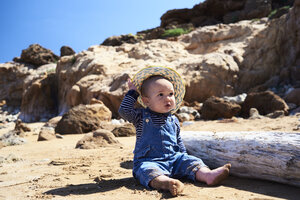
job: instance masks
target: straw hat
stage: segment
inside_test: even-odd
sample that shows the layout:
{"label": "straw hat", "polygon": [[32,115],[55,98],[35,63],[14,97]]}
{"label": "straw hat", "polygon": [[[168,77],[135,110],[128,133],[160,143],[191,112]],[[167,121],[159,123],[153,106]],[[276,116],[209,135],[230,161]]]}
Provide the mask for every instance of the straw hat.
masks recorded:
{"label": "straw hat", "polygon": [[[174,94],[176,102],[175,108],[170,112],[174,113],[179,108],[183,100],[185,93],[185,86],[183,80],[179,74],[174,70],[170,68],[166,67],[158,66],[151,66],[142,69],[136,73],[132,79],[133,84],[136,86],[137,90],[140,94],[141,86],[143,82],[143,81],[152,76],[159,75],[166,78],[173,84],[174,90]],[[147,106],[142,102],[141,95],[138,97],[138,101],[143,107]]]}

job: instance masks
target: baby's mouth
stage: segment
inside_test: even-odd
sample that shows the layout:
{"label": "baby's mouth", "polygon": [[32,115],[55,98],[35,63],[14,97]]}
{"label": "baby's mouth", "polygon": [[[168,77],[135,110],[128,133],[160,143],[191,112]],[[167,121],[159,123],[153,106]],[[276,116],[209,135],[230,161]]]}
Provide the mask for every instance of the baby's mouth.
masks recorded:
{"label": "baby's mouth", "polygon": [[168,108],[171,107],[171,104],[169,103],[164,106]]}

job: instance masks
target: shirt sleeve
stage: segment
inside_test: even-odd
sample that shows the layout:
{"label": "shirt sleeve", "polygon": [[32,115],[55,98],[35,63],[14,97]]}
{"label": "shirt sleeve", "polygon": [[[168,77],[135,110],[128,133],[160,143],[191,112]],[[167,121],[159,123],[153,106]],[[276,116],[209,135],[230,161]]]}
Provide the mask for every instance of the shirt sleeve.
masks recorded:
{"label": "shirt sleeve", "polygon": [[122,101],[118,111],[121,117],[126,120],[134,124],[135,126],[138,122],[139,117],[140,118],[141,113],[139,109],[135,109],[134,106],[136,102],[139,95],[139,93],[134,90],[129,90]]}
{"label": "shirt sleeve", "polygon": [[175,117],[175,124],[177,128],[176,131],[177,129],[177,143],[180,149],[180,152],[185,153],[186,153],[186,149],[184,144],[181,138],[180,133],[180,125],[179,121],[177,117]]}

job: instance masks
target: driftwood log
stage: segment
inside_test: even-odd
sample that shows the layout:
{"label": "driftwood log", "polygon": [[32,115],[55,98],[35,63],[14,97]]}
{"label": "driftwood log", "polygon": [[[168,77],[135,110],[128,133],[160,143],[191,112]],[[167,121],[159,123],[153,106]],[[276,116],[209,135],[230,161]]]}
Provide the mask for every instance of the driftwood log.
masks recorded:
{"label": "driftwood log", "polygon": [[228,163],[232,163],[231,174],[242,177],[254,178],[273,181],[283,183],[300,187],[300,133],[267,132],[212,132],[190,131],[183,131],[181,136],[188,152],[190,154],[200,158],[211,168],[215,168]]}

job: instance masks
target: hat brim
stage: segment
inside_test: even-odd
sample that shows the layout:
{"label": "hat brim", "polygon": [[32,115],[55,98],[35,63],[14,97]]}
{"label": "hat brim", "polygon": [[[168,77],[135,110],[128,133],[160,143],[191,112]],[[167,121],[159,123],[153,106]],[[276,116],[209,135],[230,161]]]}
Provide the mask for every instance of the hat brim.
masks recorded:
{"label": "hat brim", "polygon": [[[154,76],[158,75],[167,78],[172,84],[174,88],[174,94],[176,103],[175,108],[171,111],[172,113],[176,112],[179,108],[183,100],[185,93],[185,86],[184,82],[182,78],[176,71],[171,68],[159,66],[151,66],[142,69],[136,73],[132,79],[133,84],[136,86],[138,92],[141,94],[140,92],[143,81],[152,76]],[[146,106],[143,102],[140,95],[138,98],[138,102],[144,107],[146,108]]]}

